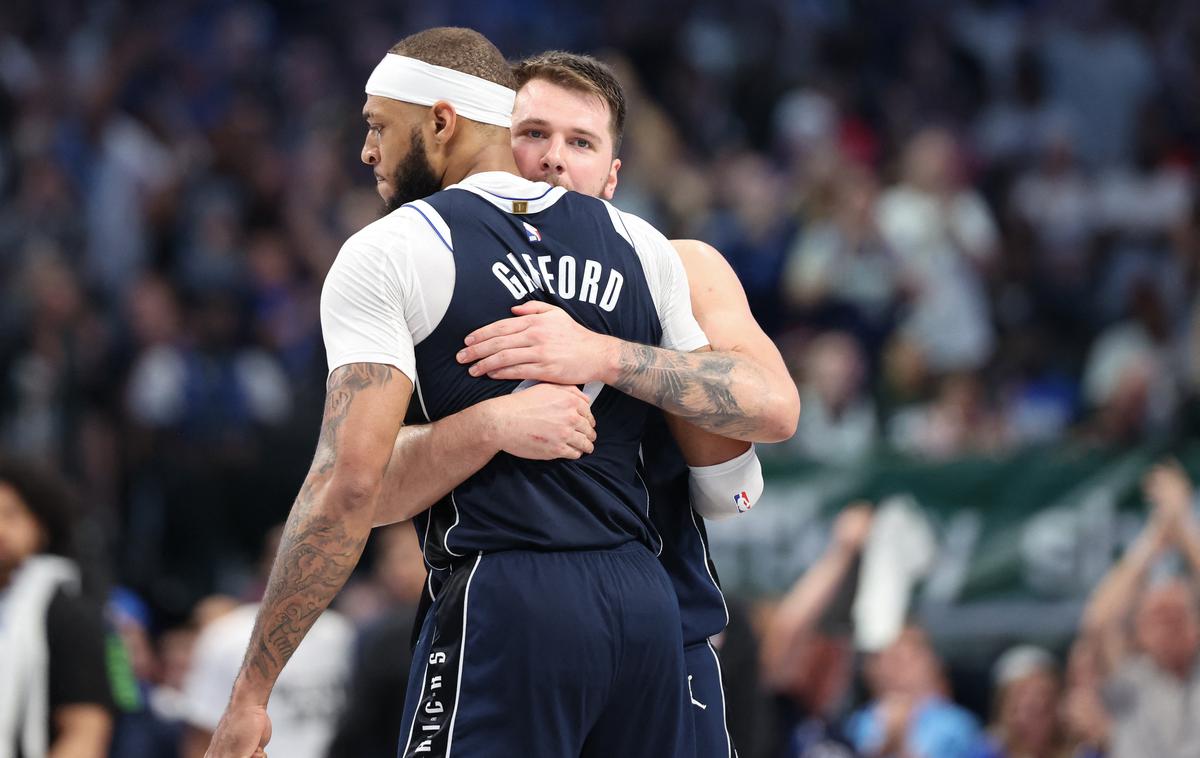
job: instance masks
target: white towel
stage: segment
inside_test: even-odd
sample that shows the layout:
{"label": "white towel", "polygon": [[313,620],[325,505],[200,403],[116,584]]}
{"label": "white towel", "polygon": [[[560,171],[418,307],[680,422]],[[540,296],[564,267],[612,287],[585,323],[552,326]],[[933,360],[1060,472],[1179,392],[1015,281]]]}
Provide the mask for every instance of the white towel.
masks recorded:
{"label": "white towel", "polygon": [[0,605],[0,681],[5,682],[0,688],[0,758],[13,758],[18,740],[23,758],[45,758],[49,745],[49,655],[46,624],[48,606],[59,588],[68,587],[77,591],[79,584],[79,571],[73,562],[56,556],[35,556],[24,562],[14,575]]}

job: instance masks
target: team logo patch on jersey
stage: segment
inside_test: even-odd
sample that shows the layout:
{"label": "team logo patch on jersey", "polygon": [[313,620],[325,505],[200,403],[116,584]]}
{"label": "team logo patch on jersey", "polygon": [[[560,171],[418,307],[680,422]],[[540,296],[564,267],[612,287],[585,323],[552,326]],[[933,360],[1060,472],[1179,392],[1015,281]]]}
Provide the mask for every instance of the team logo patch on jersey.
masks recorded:
{"label": "team logo patch on jersey", "polygon": [[532,225],[526,222],[522,222],[525,228],[529,242],[540,242],[542,238],[539,230]]}
{"label": "team logo patch on jersey", "polygon": [[752,504],[746,491],[742,491],[734,496],[734,503],[739,513],[743,513],[751,509]]}

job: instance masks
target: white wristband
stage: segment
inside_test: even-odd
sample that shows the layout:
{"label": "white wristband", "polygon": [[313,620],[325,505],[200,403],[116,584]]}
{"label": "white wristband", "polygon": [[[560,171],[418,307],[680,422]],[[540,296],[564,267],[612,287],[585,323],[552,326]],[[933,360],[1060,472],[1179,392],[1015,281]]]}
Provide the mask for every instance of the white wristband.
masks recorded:
{"label": "white wristband", "polygon": [[752,445],[745,453],[731,460],[711,466],[701,467],[690,467],[689,485],[692,507],[706,519],[717,520],[731,517],[749,510],[758,500],[764,489],[761,464]]}

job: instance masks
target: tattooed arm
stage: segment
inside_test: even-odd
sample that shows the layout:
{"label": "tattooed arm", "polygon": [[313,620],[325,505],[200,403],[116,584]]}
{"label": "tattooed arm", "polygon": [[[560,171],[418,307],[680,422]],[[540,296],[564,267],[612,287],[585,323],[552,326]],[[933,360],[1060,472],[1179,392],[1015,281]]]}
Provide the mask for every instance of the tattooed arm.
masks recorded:
{"label": "tattooed arm", "polygon": [[329,379],[321,432],[314,460],[289,516],[245,658],[234,685],[231,701],[213,738],[208,756],[245,758],[266,743],[271,733],[264,710],[277,677],[311,626],[341,588],[358,561],[371,528],[374,510],[384,473],[412,391],[411,382],[399,370],[379,363],[356,363],[335,369]]}
{"label": "tattooed arm", "polygon": [[794,433],[799,407],[793,383],[779,381],[778,372],[765,370],[756,359],[735,350],[684,352],[628,342],[590,331],[573,320],[564,310],[540,301],[529,301],[513,308],[516,317],[492,323],[468,335],[465,348],[457,355],[460,363],[472,363],[470,373],[498,379],[516,379],[575,384],[600,381],[654,405],[703,430],[731,439],[759,442],[774,442],[789,438]]}

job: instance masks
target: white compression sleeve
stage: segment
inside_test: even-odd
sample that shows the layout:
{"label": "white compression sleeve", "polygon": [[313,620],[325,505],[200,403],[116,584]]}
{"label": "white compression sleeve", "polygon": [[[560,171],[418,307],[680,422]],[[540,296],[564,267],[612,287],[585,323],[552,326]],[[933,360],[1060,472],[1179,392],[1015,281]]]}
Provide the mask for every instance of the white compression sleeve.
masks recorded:
{"label": "white compression sleeve", "polygon": [[706,519],[717,520],[734,516],[750,509],[762,494],[764,487],[761,464],[752,445],[749,450],[734,459],[715,465],[703,467],[690,467],[689,488],[693,508]]}

